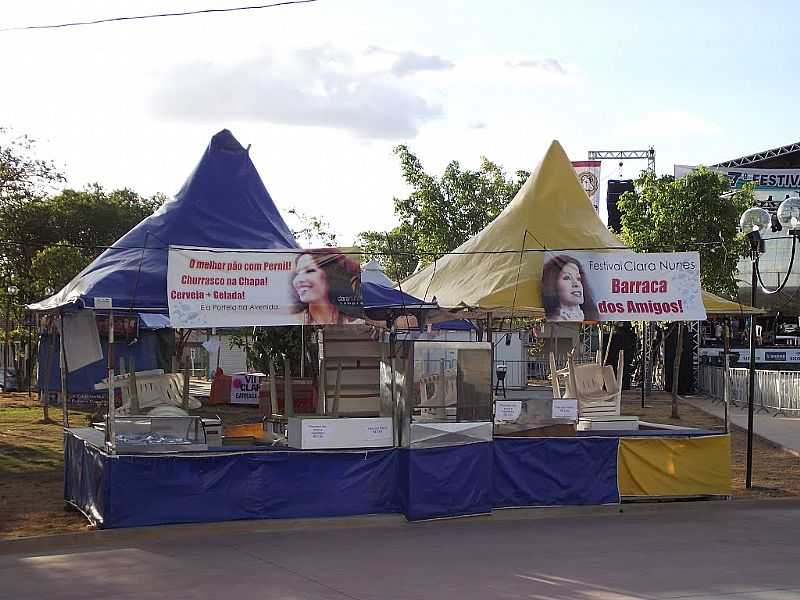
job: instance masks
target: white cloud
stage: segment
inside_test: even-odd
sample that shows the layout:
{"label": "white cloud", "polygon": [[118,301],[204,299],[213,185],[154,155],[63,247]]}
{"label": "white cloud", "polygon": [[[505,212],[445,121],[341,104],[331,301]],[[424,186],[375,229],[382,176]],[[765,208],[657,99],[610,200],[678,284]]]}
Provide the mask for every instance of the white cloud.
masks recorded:
{"label": "white cloud", "polygon": [[523,59],[510,60],[506,61],[506,66],[511,68],[536,70],[563,75],[567,75],[567,70],[558,60],[551,58],[521,58]]}
{"label": "white cloud", "polygon": [[437,56],[428,56],[410,52],[395,52],[374,46],[359,52],[324,45],[285,52],[265,51],[249,60],[228,64],[209,62],[194,62],[175,67],[162,82],[154,97],[155,113],[173,119],[194,122],[214,121],[221,118],[292,125],[328,127],[347,130],[364,137],[393,139],[415,137],[421,124],[443,117],[443,108],[420,94],[407,79],[417,72],[450,69],[453,64]]}
{"label": "white cloud", "polygon": [[455,71],[458,78],[469,81],[505,85],[512,83],[518,87],[559,87],[573,85],[583,80],[583,74],[577,66],[551,57],[496,55],[479,55],[466,58],[457,62]]}
{"label": "white cloud", "polygon": [[437,55],[429,55],[421,54],[411,51],[406,51],[398,52],[375,46],[370,46],[367,50],[367,54],[376,54],[391,57],[392,61],[390,68],[391,73],[398,77],[403,77],[426,71],[438,71],[449,70],[454,67],[454,63]]}
{"label": "white cloud", "polygon": [[712,136],[718,134],[721,130],[720,126],[715,123],[700,116],[681,110],[661,110],[647,113],[623,125],[618,132],[623,136],[637,139],[645,135],[650,139],[659,138],[680,138],[688,135],[699,136]]}

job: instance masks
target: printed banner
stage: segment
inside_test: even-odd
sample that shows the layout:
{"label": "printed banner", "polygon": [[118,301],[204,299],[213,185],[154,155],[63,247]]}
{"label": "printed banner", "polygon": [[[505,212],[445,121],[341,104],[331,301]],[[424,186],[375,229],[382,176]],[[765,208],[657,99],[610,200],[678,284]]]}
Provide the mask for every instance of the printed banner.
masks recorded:
{"label": "printed banner", "polygon": [[363,322],[363,306],[358,255],[355,250],[333,248],[273,251],[170,247],[168,263],[167,288],[170,322],[176,328],[346,324]]}
{"label": "printed banner", "polygon": [[259,396],[263,374],[258,373],[256,374],[240,374],[232,375],[231,382],[231,389],[230,404],[244,404],[255,405],[259,404]]}
{"label": "printed banner", "polygon": [[[732,189],[741,188],[744,183],[751,181],[757,185],[754,193],[757,206],[761,207],[773,212],[777,210],[778,206],[787,198],[797,196],[800,192],[800,170],[775,169],[731,168],[707,167],[712,171],[724,174],[729,179]],[[674,165],[674,177],[683,177],[698,167],[683,165]]]}
{"label": "printed banner", "polygon": [[[794,363],[800,363],[800,348],[784,348],[772,347],[770,348],[757,348],[755,362],[758,363],[783,362]],[[737,362],[741,364],[749,362],[749,348],[730,348],[729,354],[738,354]],[[706,347],[699,350],[700,357],[704,356],[715,357],[722,356],[722,349],[717,347]]]}
{"label": "printed banner", "polygon": [[572,161],[572,165],[575,169],[576,173],[581,184],[591,201],[596,213],[599,209],[600,193],[600,179],[601,161]]}
{"label": "printed banner", "polygon": [[630,252],[606,253],[583,251],[545,252],[541,290],[546,319],[552,321],[685,321],[706,319],[700,283],[700,255],[696,252],[641,254]]}
{"label": "printed banner", "polygon": [[[726,167],[705,167],[711,171],[721,173],[727,176],[733,188],[740,187],[745,182],[753,181],[759,189],[767,188],[774,189],[789,189],[800,190],[800,169],[769,169]],[[674,165],[674,174],[676,178],[682,177],[697,169],[697,166],[681,165]]]}

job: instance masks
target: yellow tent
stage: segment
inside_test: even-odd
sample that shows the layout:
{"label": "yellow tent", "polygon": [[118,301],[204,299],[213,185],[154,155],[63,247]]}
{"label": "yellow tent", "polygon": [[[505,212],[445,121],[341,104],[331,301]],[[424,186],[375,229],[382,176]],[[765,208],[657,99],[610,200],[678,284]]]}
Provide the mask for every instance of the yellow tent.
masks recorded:
{"label": "yellow tent", "polygon": [[[540,283],[544,249],[594,249],[612,252],[616,249],[626,250],[625,246],[601,221],[576,176],[574,170],[561,145],[554,140],[542,161],[502,213],[481,231],[452,252],[440,258],[404,281],[400,286],[403,292],[428,300],[435,297],[441,307],[474,314],[492,311],[495,315],[543,316]],[[754,312],[752,308],[703,292],[704,303],[708,314],[738,314]]]}

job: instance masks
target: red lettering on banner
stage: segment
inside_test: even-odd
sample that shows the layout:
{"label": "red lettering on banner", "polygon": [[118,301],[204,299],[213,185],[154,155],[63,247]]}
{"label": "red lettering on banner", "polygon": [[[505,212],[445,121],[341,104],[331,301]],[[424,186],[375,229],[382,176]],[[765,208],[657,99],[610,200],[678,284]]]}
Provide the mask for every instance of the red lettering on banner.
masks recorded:
{"label": "red lettering on banner", "polygon": [[639,293],[647,294],[654,293],[667,293],[668,289],[668,284],[667,280],[633,280],[631,281],[612,278],[612,293],[634,294]]}
{"label": "red lettering on banner", "polygon": [[598,305],[598,310],[601,314],[612,313],[622,313],[625,309],[623,303],[618,303],[602,301]]}

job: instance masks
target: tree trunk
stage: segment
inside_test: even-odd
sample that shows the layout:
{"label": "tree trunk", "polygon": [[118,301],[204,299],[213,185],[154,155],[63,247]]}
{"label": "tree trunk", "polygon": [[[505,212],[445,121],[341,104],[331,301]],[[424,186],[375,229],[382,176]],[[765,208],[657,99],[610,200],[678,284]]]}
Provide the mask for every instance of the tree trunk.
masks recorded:
{"label": "tree trunk", "polygon": [[673,367],[672,390],[672,395],[671,418],[676,419],[680,419],[678,408],[678,394],[680,369],[683,347],[683,322],[678,322],[677,327],[678,327],[677,332],[676,349]]}

